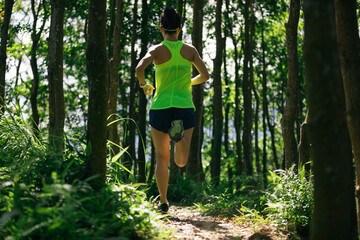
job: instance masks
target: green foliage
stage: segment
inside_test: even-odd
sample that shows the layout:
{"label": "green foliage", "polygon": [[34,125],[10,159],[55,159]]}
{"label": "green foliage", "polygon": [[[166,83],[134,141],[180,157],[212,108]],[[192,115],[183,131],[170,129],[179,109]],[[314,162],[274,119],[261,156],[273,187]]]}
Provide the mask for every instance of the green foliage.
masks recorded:
{"label": "green foliage", "polygon": [[85,144],[78,140],[83,138],[82,130],[69,132],[67,134],[65,155],[62,163],[55,163],[58,168],[53,168],[54,163],[49,160],[51,155],[42,141],[35,138],[27,125],[18,117],[6,114],[0,121],[0,142],[1,146],[0,157],[0,177],[1,181],[0,190],[0,239],[75,239],[106,238],[116,237],[120,239],[167,239],[169,234],[167,230],[162,229],[160,218],[146,198],[146,194],[132,185],[125,185],[118,181],[107,185],[98,192],[94,191],[87,182],[91,179],[80,180],[86,163],[86,156],[83,148]]}
{"label": "green foliage", "polygon": [[99,192],[94,192],[87,183],[79,181],[70,185],[65,183],[61,179],[57,179],[56,173],[53,173],[53,183],[49,184],[45,184],[41,191],[37,190],[35,186],[22,184],[16,181],[6,182],[7,187],[2,188],[2,192],[7,192],[1,198],[5,208],[0,210],[7,211],[3,214],[1,223],[4,230],[0,238],[7,236],[13,236],[8,239],[19,239],[23,237],[33,239],[88,239],[92,237],[111,237],[120,236],[124,239],[135,238],[140,236],[144,238],[151,238],[155,236],[159,236],[160,222],[156,214],[145,200],[145,194],[128,185],[114,184],[103,189]]}
{"label": "green foliage", "polygon": [[227,181],[222,182],[219,187],[215,187],[211,185],[204,185],[200,202],[196,204],[200,209],[203,214],[212,215],[218,215],[230,217],[241,214],[241,209],[252,209],[255,211],[260,212],[263,208],[263,203],[259,200],[265,193],[257,187],[253,178],[251,177],[244,176],[234,180],[238,184],[238,189],[234,192],[229,186]]}
{"label": "green foliage", "polygon": [[294,172],[294,169],[286,171],[280,170],[282,171],[271,172],[271,176],[273,180],[273,186],[268,192],[266,196],[266,203],[267,207],[264,212],[268,215],[268,218],[274,221],[279,225],[295,229],[299,232],[308,232],[309,230],[311,220],[313,203],[313,188],[312,177],[307,174],[304,169],[301,169],[298,174]]}
{"label": "green foliage", "polygon": [[[193,181],[186,177],[184,178],[178,175],[174,177],[173,182],[175,183],[169,183],[167,195],[167,198],[170,204],[189,205],[193,205],[193,203],[198,201],[202,198],[203,184],[205,183],[198,183]],[[149,183],[149,187],[146,192],[149,199],[153,199],[155,203],[158,199],[159,194],[155,180]]]}

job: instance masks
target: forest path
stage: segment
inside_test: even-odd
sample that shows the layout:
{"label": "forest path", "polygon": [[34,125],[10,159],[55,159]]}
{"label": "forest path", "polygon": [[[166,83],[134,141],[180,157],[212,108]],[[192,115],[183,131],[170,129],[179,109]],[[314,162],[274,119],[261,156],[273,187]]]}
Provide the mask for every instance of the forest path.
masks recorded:
{"label": "forest path", "polygon": [[242,225],[237,224],[230,220],[221,218],[217,218],[209,216],[201,216],[197,210],[191,207],[177,206],[170,206],[169,215],[164,221],[165,225],[170,228],[175,229],[170,239],[187,240],[287,240],[289,237],[279,232],[273,227],[266,226],[256,227],[251,226],[250,224]]}

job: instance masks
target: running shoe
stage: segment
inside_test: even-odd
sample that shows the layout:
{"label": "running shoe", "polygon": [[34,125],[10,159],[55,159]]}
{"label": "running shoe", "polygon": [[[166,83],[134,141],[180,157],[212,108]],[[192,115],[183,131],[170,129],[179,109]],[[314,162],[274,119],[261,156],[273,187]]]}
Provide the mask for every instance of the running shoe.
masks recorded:
{"label": "running shoe", "polygon": [[182,139],[184,135],[184,131],[183,122],[182,120],[174,120],[173,122],[172,120],[171,126],[169,130],[169,135],[172,141],[177,142],[178,142]]}
{"label": "running shoe", "polygon": [[169,209],[169,204],[167,203],[161,203],[158,208],[159,211],[163,214],[167,214],[167,213]]}

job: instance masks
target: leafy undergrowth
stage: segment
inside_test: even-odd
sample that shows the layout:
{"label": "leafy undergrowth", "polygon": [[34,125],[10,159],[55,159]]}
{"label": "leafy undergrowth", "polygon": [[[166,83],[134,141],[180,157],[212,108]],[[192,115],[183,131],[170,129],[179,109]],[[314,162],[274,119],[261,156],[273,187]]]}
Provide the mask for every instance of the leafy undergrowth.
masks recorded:
{"label": "leafy undergrowth", "polygon": [[[86,164],[86,152],[84,147],[85,143],[79,138],[70,145],[68,141],[63,159],[59,160],[58,156],[47,153],[47,147],[41,141],[34,137],[27,124],[11,115],[0,119],[0,239],[107,239],[111,238],[122,239],[168,239],[170,232],[163,227],[161,217],[146,199],[146,194],[132,185],[127,185],[117,181],[109,182],[104,188],[97,192],[92,189],[88,183],[89,179],[83,181],[83,171]],[[83,134],[79,130],[79,137]]]}
{"label": "leafy undergrowth", "polygon": [[7,181],[2,184],[2,203],[4,207],[2,210],[3,214],[1,220],[2,233],[0,235],[1,239],[77,239],[81,239],[117,237],[121,236],[125,239],[139,239],[140,237],[145,239],[160,238],[166,238],[166,234],[162,233],[161,226],[161,222],[158,215],[152,208],[149,202],[145,201],[145,194],[131,186],[122,184],[115,184],[109,185],[98,192],[93,191],[91,187],[85,182],[79,182],[71,184],[67,184],[53,176],[53,183],[44,185],[42,189],[38,189],[34,186],[12,181]]}
{"label": "leafy undergrowth", "polygon": [[[124,184],[120,179],[124,172],[118,172],[121,167],[113,165],[117,162],[109,159],[109,183],[99,192],[93,191],[83,175],[86,164],[86,156],[85,129],[79,129],[67,135],[65,153],[62,159],[48,152],[42,137],[34,138],[29,126],[19,119],[10,116],[0,119],[0,239],[104,239],[108,238],[127,239],[169,239],[171,234],[169,229],[163,226],[164,222],[149,201],[156,202],[157,190],[155,181],[145,190],[134,186]],[[254,229],[261,229],[265,226],[275,226],[279,231],[284,230],[292,233],[292,239],[306,239],[311,221],[312,203],[312,179],[302,170],[298,173],[291,170],[272,172],[269,181],[269,187],[265,190],[256,177],[242,177],[234,179],[232,186],[226,181],[220,182],[219,186],[215,186],[208,181],[198,183],[184,177],[177,177],[169,186],[168,199],[172,205],[177,204],[197,207],[195,211],[204,216],[221,217],[239,225],[245,224]]]}

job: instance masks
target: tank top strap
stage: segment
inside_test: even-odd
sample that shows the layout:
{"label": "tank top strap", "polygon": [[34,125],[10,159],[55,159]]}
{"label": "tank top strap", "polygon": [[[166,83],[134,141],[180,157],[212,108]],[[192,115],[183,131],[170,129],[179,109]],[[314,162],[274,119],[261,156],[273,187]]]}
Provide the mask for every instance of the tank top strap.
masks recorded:
{"label": "tank top strap", "polygon": [[179,57],[178,56],[180,55],[180,51],[183,45],[183,42],[181,41],[175,41],[177,42],[169,41],[166,40],[161,43],[166,46],[170,51],[172,55],[173,56]]}

